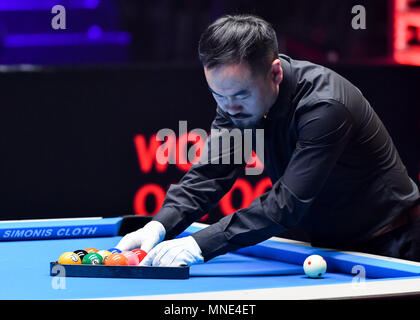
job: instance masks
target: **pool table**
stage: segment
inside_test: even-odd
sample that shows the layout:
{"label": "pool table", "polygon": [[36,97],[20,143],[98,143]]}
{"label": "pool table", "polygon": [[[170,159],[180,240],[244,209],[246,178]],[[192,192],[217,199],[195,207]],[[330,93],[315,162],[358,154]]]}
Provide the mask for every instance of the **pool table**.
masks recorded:
{"label": "pool table", "polygon": [[[1,283],[0,300],[10,300],[127,299],[170,300],[225,300],[344,299],[407,296],[420,296],[420,263],[354,252],[344,252],[323,248],[315,248],[306,243],[274,237],[259,244],[217,257],[203,264],[194,265],[189,268],[189,277],[185,279],[168,279],[73,277],[57,277],[50,274],[50,262],[56,261],[63,252],[92,247],[99,249],[107,249],[115,246],[123,235],[144,225],[151,217],[124,216],[126,217],[4,221],[0,222],[0,275]],[[317,279],[308,278],[303,272],[302,263],[310,254],[319,254],[326,259],[328,267],[324,277]],[[186,236],[207,226],[197,223],[190,226],[181,236]]]}

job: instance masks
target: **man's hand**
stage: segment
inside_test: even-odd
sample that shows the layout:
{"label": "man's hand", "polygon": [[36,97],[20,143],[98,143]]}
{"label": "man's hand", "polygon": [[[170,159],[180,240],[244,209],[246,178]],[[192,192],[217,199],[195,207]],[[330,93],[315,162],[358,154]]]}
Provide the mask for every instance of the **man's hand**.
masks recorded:
{"label": "man's hand", "polygon": [[139,248],[147,252],[148,252],[165,238],[166,232],[165,228],[160,222],[156,221],[151,221],[142,228],[136,231],[129,233],[122,238],[116,247],[118,249],[122,251],[128,251],[137,248]]}
{"label": "man's hand", "polygon": [[197,243],[192,236],[165,241],[159,244],[153,249],[148,254],[141,262],[140,265],[147,266],[165,266],[176,267],[184,265],[190,265],[204,262],[201,252],[201,250]]}

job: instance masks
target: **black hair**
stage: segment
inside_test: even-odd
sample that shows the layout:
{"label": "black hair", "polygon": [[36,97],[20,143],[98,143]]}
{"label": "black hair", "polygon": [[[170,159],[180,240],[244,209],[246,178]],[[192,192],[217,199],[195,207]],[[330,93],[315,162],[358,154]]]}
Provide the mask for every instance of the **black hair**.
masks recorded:
{"label": "black hair", "polygon": [[234,64],[245,62],[251,67],[251,70],[256,72],[267,70],[271,66],[271,62],[278,57],[278,46],[276,33],[271,24],[259,17],[254,15],[225,15],[209,25],[201,35],[198,48],[199,58],[204,67],[209,69],[223,65]]}

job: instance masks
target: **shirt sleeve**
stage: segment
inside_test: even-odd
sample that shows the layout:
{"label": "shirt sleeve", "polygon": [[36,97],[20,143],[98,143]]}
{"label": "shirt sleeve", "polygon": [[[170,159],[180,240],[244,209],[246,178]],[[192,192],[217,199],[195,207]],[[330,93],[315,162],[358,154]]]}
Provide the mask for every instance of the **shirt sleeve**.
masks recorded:
{"label": "shirt sleeve", "polygon": [[222,197],[230,190],[240,174],[244,170],[245,164],[243,160],[239,163],[235,163],[235,155],[242,150],[238,144],[223,144],[223,139],[229,139],[229,136],[234,129],[231,120],[224,115],[223,111],[217,108],[217,114],[211,126],[211,133],[207,139],[203,152],[198,163],[192,165],[190,169],[183,177],[178,184],[171,185],[168,190],[162,207],[153,219],[162,223],[166,231],[166,235],[165,239],[170,239],[176,236],[186,229],[189,225],[196,221],[200,218],[219,202]]}
{"label": "shirt sleeve", "polygon": [[296,122],[297,142],[296,147],[282,177],[273,184],[273,188],[253,201],[251,205],[221,219],[216,223],[192,235],[201,249],[205,261],[224,253],[236,250],[242,247],[253,245],[281,233],[297,224],[305,214],[322,188],[331,171],[351,138],[353,134],[353,120],[347,109],[340,103],[333,101],[324,101],[302,111]]}

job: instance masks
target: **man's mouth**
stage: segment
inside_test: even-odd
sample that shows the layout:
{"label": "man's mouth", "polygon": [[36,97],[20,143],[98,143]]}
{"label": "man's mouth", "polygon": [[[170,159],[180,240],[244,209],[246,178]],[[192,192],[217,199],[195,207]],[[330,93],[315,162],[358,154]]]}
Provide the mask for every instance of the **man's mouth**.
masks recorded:
{"label": "man's mouth", "polygon": [[241,113],[237,113],[239,114],[231,115],[229,116],[233,119],[244,119],[249,118],[253,115]]}

